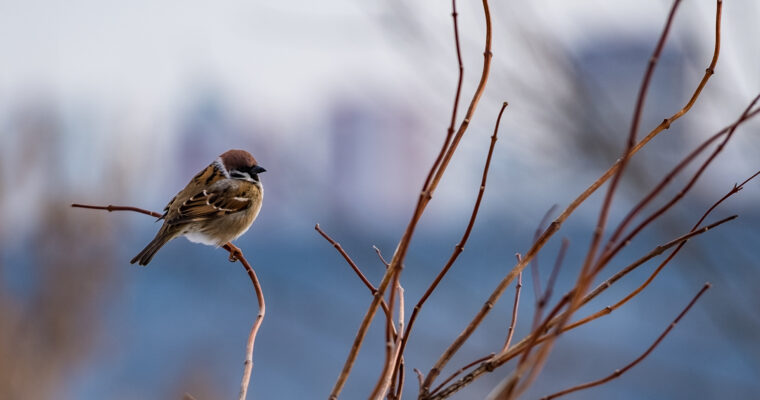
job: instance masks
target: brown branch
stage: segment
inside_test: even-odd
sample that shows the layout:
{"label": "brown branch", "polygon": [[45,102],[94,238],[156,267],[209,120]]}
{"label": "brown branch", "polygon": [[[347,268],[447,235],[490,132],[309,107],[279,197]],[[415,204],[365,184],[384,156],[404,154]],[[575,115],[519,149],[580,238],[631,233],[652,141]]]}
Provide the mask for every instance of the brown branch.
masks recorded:
{"label": "brown branch", "polygon": [[372,293],[374,295],[377,290],[362,272],[356,264],[346,252],[338,242],[333,239],[321,229],[320,225],[316,223],[314,229],[338,251],[350,266],[365,285]]}
{"label": "brown branch", "polygon": [[[253,352],[256,337],[264,318],[266,310],[265,301],[260,283],[254,270],[245,257],[241,249],[229,242],[221,247],[229,252],[229,260],[232,262],[239,261],[243,265],[251,280],[255,290],[259,307],[259,311],[249,334],[246,346],[246,352],[244,364],[244,370],[239,397],[240,400],[245,400],[250,381],[253,365]],[[127,206],[98,206],[78,204],[72,204],[71,207],[111,211],[132,211],[152,216],[158,218],[163,216],[159,213],[139,208]]]}
{"label": "brown branch", "polygon": [[707,290],[712,286],[707,282],[690,302],[646,351],[633,361],[622,368],[614,371],[611,375],[601,379],[583,384],[567,389],[561,391],[542,398],[542,400],[549,400],[574,392],[603,384],[620,376],[638,364],[651,353],[676,325],[702,295]]}
{"label": "brown branch", "polygon": [[[509,347],[511,343],[513,337],[516,321],[519,303],[520,296],[522,285],[522,272],[518,276],[518,283],[516,284],[515,297],[512,310],[512,314],[510,323],[508,328],[508,332],[505,343],[502,349],[502,352],[506,351]],[[445,382],[438,386],[441,387]]]}
{"label": "brown branch", "polygon": [[156,218],[161,218],[162,214],[155,212],[135,207],[127,206],[116,206],[112,205],[104,206],[99,206],[79,204],[71,204],[71,207],[78,208],[92,209],[101,210],[105,210],[110,212],[117,211],[131,211],[140,213],[152,216]]}
{"label": "brown branch", "polygon": [[[400,353],[400,342],[401,338],[397,337],[395,345],[396,350],[400,356],[400,360],[398,368],[398,374],[394,372],[392,375],[392,384],[389,393],[393,399],[400,399],[403,390],[404,374],[404,361],[403,357]],[[404,331],[405,311],[405,299],[404,290],[400,283],[398,283],[399,309],[398,325],[400,333]],[[394,386],[396,379],[400,381],[398,391]],[[396,378],[397,374],[398,378]]]}
{"label": "brown branch", "polygon": [[447,262],[431,283],[413,309],[408,325],[404,333],[402,338],[400,355],[402,355],[414,324],[421,309],[429,297],[462,253],[474,226],[486,188],[488,175],[493,154],[498,137],[498,132],[502,116],[509,103],[504,102],[498,114],[483,170],[481,181],[473,208],[467,225],[459,241],[455,247]]}
{"label": "brown branch", "polygon": [[[611,167],[569,204],[561,214],[551,223],[538,240],[534,242],[521,262],[517,263],[508,274],[499,283],[479,311],[451,345],[446,350],[439,360],[436,365],[444,365],[471,335],[483,320],[495,303],[503,294],[506,289],[517,276],[557,231],[572,213],[592,194],[612,176],[616,173],[622,161],[618,160]],[[669,128],[677,120],[687,113],[695,103],[709,79],[714,73],[720,51],[720,41],[722,0],[718,0],[717,5],[715,31],[715,45],[712,59],[703,77],[685,106],[670,117],[665,119],[636,144],[628,153],[629,157],[635,154],[661,132]]]}
{"label": "brown branch", "polygon": [[248,262],[240,249],[231,243],[227,243],[222,247],[230,252],[230,261],[237,260],[244,266],[250,278],[255,289],[259,306],[259,311],[250,332],[246,347],[246,356],[244,364],[244,372],[241,384],[241,389],[239,397],[240,400],[245,400],[249,384],[253,366],[253,357],[254,343],[259,329],[263,321],[266,310],[265,302],[261,286],[254,270]]}
{"label": "brown branch", "polygon": [[402,396],[405,380],[405,364],[403,359],[403,357],[399,367],[398,380],[398,389],[396,390],[394,399],[397,400],[402,398]]}
{"label": "brown branch", "polygon": [[454,41],[458,65],[458,80],[449,125],[447,129],[447,135],[439,153],[430,170],[423,185],[423,192],[421,196],[427,197],[432,195],[429,191],[430,184],[434,174],[439,168],[444,156],[449,148],[454,132],[462,89],[464,67],[463,69],[462,55],[459,37],[458,20],[458,13],[456,7],[456,0],[452,0],[452,13],[451,13],[453,24]]}
{"label": "brown branch", "polygon": [[470,105],[450,146],[445,143],[442,149],[448,149],[439,166],[436,161],[431,168],[429,176],[435,171],[435,176],[429,184],[424,185],[419,197],[416,208],[404,233],[395,251],[389,267],[378,286],[378,292],[374,295],[369,307],[362,320],[344,365],[330,394],[329,399],[336,399],[342,390],[350,373],[367,332],[385,291],[394,275],[400,273],[410,242],[419,221],[439,181],[447,167],[448,162],[456,149],[459,141],[467,129],[471,119],[482,95],[489,75],[492,55],[491,48],[492,30],[490,12],[487,0],[482,0],[486,25],[486,34],[483,69],[480,81],[471,100]]}

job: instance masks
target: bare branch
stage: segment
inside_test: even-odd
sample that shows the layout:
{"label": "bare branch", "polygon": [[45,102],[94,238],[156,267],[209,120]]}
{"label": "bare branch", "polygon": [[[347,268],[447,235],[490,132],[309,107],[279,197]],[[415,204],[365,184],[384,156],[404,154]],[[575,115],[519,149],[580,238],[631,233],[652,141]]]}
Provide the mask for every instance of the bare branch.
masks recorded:
{"label": "bare branch", "polygon": [[131,211],[140,213],[152,216],[156,218],[161,218],[162,214],[155,212],[135,207],[127,206],[116,206],[112,205],[104,206],[100,206],[77,204],[71,204],[71,207],[78,208],[92,209],[101,210],[105,210],[110,212],[117,211]]}
{"label": "bare branch", "polygon": [[[373,296],[377,293],[377,289],[369,281],[349,255],[345,251],[340,244],[323,231],[317,223],[315,226],[315,230],[337,250],[343,257],[356,274],[370,291]],[[388,304],[382,298],[381,305],[387,318],[392,318]],[[394,327],[393,331],[394,339],[396,333]]]}
{"label": "bare branch", "polygon": [[702,295],[707,290],[712,286],[707,282],[675,319],[645,352],[633,361],[622,368],[614,371],[614,373],[604,378],[583,384],[567,389],[561,391],[542,398],[542,400],[549,400],[574,392],[603,384],[620,376],[638,364],[651,353],[676,325]]}
{"label": "bare branch", "polygon": [[[253,366],[253,352],[256,337],[265,316],[266,310],[265,301],[260,283],[254,270],[245,257],[241,249],[229,242],[222,246],[229,254],[229,261],[233,262],[238,261],[243,265],[251,280],[255,290],[257,298],[259,311],[249,334],[246,347],[244,366],[244,370],[239,397],[240,400],[244,400],[246,398]],[[157,218],[161,218],[162,214],[144,209],[128,206],[100,206],[77,204],[72,204],[72,207],[111,211],[132,211],[152,216]],[[188,394],[184,396],[193,397]]]}

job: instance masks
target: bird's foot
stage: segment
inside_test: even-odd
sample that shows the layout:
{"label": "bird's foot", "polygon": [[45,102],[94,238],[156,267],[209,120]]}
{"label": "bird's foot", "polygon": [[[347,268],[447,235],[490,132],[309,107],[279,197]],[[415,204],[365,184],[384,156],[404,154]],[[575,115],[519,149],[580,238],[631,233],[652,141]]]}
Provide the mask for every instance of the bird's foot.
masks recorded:
{"label": "bird's foot", "polygon": [[229,252],[229,261],[234,263],[235,262],[239,260],[243,255],[242,250],[236,246],[229,242],[222,247]]}

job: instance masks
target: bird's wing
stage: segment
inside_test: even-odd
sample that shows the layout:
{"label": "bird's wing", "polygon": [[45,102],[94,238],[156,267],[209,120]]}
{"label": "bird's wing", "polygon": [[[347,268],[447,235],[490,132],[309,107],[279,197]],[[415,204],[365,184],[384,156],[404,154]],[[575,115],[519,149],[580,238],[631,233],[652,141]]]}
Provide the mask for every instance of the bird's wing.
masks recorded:
{"label": "bird's wing", "polygon": [[178,206],[177,210],[167,222],[172,225],[207,220],[249,209],[253,203],[250,189],[246,185],[236,184],[238,185],[222,184],[219,183],[201,191],[190,197]]}
{"label": "bird's wing", "polygon": [[168,202],[163,211],[163,215],[159,219],[164,219],[168,221],[178,220],[181,216],[177,210],[192,197],[197,197],[203,188],[208,188],[218,182],[227,178],[215,163],[211,163],[192,178],[185,188],[176,195]]}

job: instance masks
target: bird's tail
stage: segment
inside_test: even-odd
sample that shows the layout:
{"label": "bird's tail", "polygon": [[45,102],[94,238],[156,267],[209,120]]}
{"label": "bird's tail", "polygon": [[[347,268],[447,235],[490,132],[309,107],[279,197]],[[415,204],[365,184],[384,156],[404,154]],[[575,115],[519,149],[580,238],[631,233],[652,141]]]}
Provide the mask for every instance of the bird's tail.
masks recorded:
{"label": "bird's tail", "polygon": [[170,240],[175,236],[163,228],[157,233],[155,238],[138,254],[129,262],[132,264],[136,263],[143,266],[147,265],[151,260],[157,251]]}

